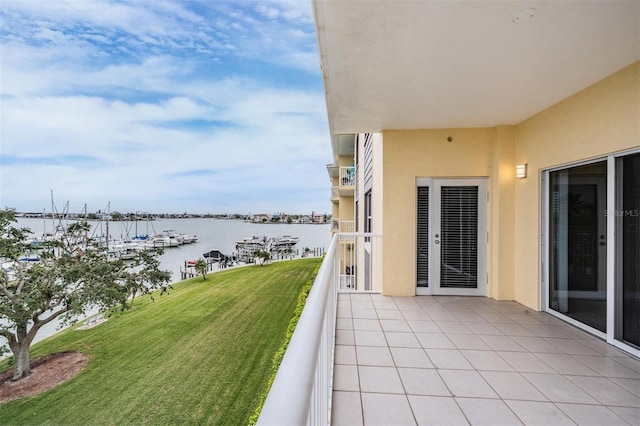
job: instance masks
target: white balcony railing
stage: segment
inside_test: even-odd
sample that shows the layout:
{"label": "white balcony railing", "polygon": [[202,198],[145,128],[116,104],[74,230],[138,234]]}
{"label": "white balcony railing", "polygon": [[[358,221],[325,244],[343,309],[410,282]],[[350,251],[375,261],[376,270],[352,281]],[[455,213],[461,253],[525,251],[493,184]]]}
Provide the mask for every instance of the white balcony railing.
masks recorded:
{"label": "white balcony railing", "polygon": [[379,249],[380,235],[360,233],[337,233],[333,238],[306,302],[305,306],[268,395],[258,420],[258,425],[329,425],[331,420],[331,400],[333,380],[333,361],[338,291],[356,291],[379,292]]}
{"label": "white balcony railing", "polygon": [[355,232],[355,221],[350,221],[340,220],[339,223],[339,232],[344,233],[351,233]]}
{"label": "white balcony railing", "polygon": [[355,170],[355,166],[349,166],[345,167],[339,167],[339,186],[355,186],[356,175]]}

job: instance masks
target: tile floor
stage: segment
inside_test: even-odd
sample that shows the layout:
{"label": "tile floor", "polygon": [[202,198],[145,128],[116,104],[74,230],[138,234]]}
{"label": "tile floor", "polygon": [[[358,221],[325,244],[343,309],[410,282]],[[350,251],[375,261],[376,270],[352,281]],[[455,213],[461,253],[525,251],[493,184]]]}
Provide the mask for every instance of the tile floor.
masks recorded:
{"label": "tile floor", "polygon": [[389,297],[376,294],[340,294],[338,304],[332,421],[333,425],[563,425],[640,425],[640,361],[594,337],[547,314],[531,311],[516,302],[499,302],[488,298],[439,296]]}

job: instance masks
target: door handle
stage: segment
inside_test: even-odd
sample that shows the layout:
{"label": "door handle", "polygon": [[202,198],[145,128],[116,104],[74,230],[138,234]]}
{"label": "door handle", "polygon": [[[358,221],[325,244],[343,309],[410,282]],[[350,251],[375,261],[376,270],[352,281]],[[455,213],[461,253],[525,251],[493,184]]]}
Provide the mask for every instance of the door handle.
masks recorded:
{"label": "door handle", "polygon": [[439,240],[435,240],[435,244],[439,244],[441,242]]}

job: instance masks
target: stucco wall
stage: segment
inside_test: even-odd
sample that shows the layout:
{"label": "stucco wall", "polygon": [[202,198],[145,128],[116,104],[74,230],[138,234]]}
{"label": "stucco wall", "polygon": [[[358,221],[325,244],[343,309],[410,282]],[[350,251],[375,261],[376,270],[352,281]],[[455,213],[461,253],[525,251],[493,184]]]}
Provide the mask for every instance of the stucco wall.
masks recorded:
{"label": "stucco wall", "polygon": [[515,235],[516,239],[515,262],[515,299],[531,308],[540,309],[540,259],[541,199],[540,176],[543,169],[595,158],[640,146],[640,62],[636,62],[586,89],[566,99],[517,125],[515,131],[515,164],[528,163],[528,178],[516,181],[515,214]]}
{"label": "stucco wall", "polygon": [[[384,295],[415,295],[416,199],[416,177],[489,177],[491,196],[489,206],[489,296],[499,299],[514,299],[533,309],[540,309],[540,230],[541,170],[556,166],[594,158],[640,146],[640,61],[626,68],[515,126],[499,126],[495,128],[414,130],[387,130],[383,132],[382,153],[384,160],[379,181],[374,187],[374,194],[382,200],[380,211],[374,214],[374,222],[382,221],[383,244],[382,276]],[[528,163],[528,179],[515,180],[515,164]],[[384,220],[375,218],[380,213]]]}
{"label": "stucco wall", "polygon": [[[415,295],[416,278],[416,177],[490,177],[492,162],[492,146],[494,134],[493,129],[439,129],[434,130],[384,131],[382,149],[384,161],[382,176],[383,197],[382,212],[384,219],[382,231],[383,235],[383,294],[400,295],[411,296]],[[451,143],[446,139],[451,136]]]}

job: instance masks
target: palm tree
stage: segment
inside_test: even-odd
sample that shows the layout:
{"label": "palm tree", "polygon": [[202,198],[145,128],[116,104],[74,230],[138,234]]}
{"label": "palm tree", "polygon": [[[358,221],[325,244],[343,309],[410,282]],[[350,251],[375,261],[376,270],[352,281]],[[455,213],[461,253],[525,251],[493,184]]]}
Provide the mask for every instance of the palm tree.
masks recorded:
{"label": "palm tree", "polygon": [[194,268],[198,274],[202,274],[203,278],[203,280],[206,280],[206,275],[208,267],[206,261],[203,259],[198,259],[195,264]]}

